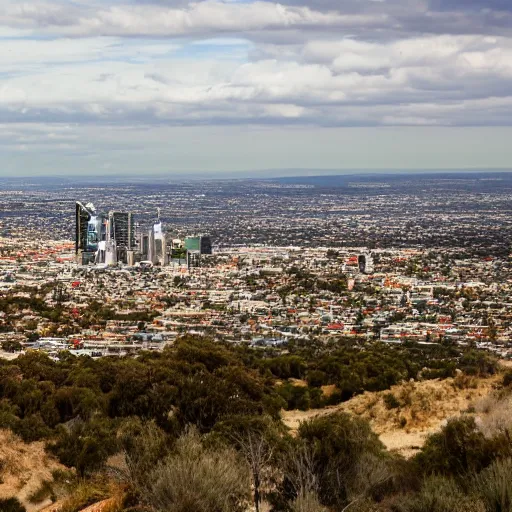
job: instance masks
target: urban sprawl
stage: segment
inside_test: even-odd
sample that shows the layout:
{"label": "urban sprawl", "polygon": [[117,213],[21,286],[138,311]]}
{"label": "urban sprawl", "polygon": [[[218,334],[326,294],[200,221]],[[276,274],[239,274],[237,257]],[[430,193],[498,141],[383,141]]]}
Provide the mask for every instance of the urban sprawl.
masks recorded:
{"label": "urban sprawl", "polygon": [[[58,359],[64,353],[97,357],[134,354],[141,350],[161,350],[183,334],[195,334],[218,340],[286,351],[289,344],[339,340],[363,346],[373,342],[471,345],[509,357],[512,331],[512,284],[507,246],[499,237],[508,227],[509,184],[476,196],[466,184],[446,196],[438,188],[420,183],[407,190],[408,203],[393,182],[378,187],[369,181],[359,187],[349,183],[337,191],[301,183],[274,182],[253,184],[253,189],[266,204],[265,215],[268,220],[275,204],[274,220],[266,232],[262,211],[255,208],[252,220],[241,205],[257,201],[253,195],[244,198],[247,184],[241,182],[229,193],[218,194],[219,184],[183,190],[194,205],[211,197],[211,207],[223,212],[223,216],[210,212],[208,222],[173,225],[164,199],[154,201],[155,211],[127,213],[122,199],[118,208],[100,214],[90,202],[63,200],[59,207],[73,233],[55,240],[56,229],[36,238],[34,223],[17,224],[7,210],[26,207],[26,201],[50,212],[51,208],[31,190],[18,196],[10,194],[1,218],[0,259],[0,340],[2,357],[13,358],[28,350],[41,350]],[[312,236],[306,243],[290,243],[289,229],[306,231],[310,224]],[[471,244],[457,244],[457,234],[473,226],[476,231]],[[239,240],[232,234],[237,226],[246,234],[251,229],[258,234],[253,242]],[[387,215],[367,216],[375,204],[382,204]],[[480,209],[486,210],[487,229],[482,230]],[[422,225],[428,243],[416,243]],[[329,227],[331,240],[318,235]],[[58,193],[62,199],[72,193],[67,189]],[[318,207],[318,201],[331,204],[329,209]],[[474,195],[473,206],[461,206]],[[281,224],[281,244],[275,234]],[[145,201],[141,193],[138,205]]]}

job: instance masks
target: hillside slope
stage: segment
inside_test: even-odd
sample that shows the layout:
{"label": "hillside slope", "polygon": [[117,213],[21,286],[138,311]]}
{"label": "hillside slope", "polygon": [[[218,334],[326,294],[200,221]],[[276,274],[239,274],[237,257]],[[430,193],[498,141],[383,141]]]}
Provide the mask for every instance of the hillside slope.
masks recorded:
{"label": "hillside slope", "polygon": [[485,379],[471,378],[460,375],[456,377],[440,380],[412,381],[393,386],[389,391],[377,392],[366,392],[336,406],[306,411],[282,411],[282,420],[293,432],[297,430],[301,422],[320,416],[342,411],[367,419],[374,430],[388,449],[397,451],[405,456],[411,456],[420,448],[428,435],[440,429],[447,420],[465,411],[490,394],[499,380],[497,376]]}
{"label": "hillside slope", "polygon": [[26,508],[28,512],[37,512],[48,506],[51,502],[49,499],[37,504],[29,503],[29,497],[40,488],[42,483],[53,479],[52,472],[66,469],[44,451],[44,442],[25,443],[9,431],[0,430],[0,498],[17,497]]}

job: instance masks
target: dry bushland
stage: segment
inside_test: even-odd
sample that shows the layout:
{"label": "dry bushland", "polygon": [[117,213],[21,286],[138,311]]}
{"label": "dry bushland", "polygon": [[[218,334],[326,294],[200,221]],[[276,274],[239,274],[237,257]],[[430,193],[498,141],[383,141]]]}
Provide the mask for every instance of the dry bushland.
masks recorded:
{"label": "dry bushland", "polygon": [[366,392],[336,406],[306,411],[282,411],[283,422],[294,432],[298,430],[300,422],[341,411],[345,411],[369,421],[373,429],[389,449],[398,451],[404,455],[411,456],[421,447],[426,437],[441,428],[449,418],[456,416],[469,409],[477,402],[491,393],[501,377],[480,378],[457,375],[456,377],[441,380],[411,381],[392,386],[389,391],[375,392]]}
{"label": "dry bushland", "polygon": [[45,483],[53,480],[53,472],[66,469],[45,451],[44,442],[25,443],[9,431],[0,431],[0,498],[17,497],[26,508],[28,512],[37,512],[52,503],[47,497],[38,503],[31,503],[30,499],[41,487]]}

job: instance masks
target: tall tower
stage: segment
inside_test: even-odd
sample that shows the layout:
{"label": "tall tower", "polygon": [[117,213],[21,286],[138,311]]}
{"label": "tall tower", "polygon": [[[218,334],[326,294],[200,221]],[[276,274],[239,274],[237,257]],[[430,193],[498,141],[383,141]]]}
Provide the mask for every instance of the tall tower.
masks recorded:
{"label": "tall tower", "polygon": [[201,254],[207,255],[211,255],[212,253],[212,246],[211,237],[206,235],[202,235],[204,236],[201,236],[200,249]]}
{"label": "tall tower", "polygon": [[108,240],[114,241],[116,246],[116,260],[126,263],[128,262],[128,252],[133,250],[135,246],[135,225],[132,213],[114,211],[110,211],[108,218]]}
{"label": "tall tower", "polygon": [[117,249],[115,240],[111,239],[106,242],[106,246],[105,263],[109,266],[114,266],[116,265],[118,261],[117,256]]}
{"label": "tall tower", "polygon": [[154,226],[152,226],[148,234],[148,250],[147,254],[148,260],[155,264],[156,261],[156,254],[155,239],[155,235]]}
{"label": "tall tower", "polygon": [[87,242],[88,224],[93,214],[89,209],[80,202],[76,202],[75,221],[75,253],[78,255],[80,251],[86,251],[87,247]]}
{"label": "tall tower", "polygon": [[147,242],[147,260],[155,264],[163,266],[167,263],[166,236],[163,230],[162,223],[160,219],[160,208],[157,208],[157,218],[156,220],[149,230],[146,243],[144,236],[142,240],[142,253],[145,254],[145,245]]}
{"label": "tall tower", "polygon": [[154,264],[159,264],[163,266],[167,263],[166,258],[166,237],[163,231],[161,222],[157,222],[150,228],[147,239],[147,243],[148,249],[146,258]]}
{"label": "tall tower", "polygon": [[93,204],[89,203],[85,205],[80,202],[76,202],[75,215],[75,250],[77,257],[77,261],[82,264],[94,263],[100,242],[106,238],[106,228],[105,215],[97,214]]}
{"label": "tall tower", "polygon": [[370,274],[374,272],[374,263],[372,255],[369,251],[368,253],[360,254],[358,257],[358,263],[359,269],[361,273]]}

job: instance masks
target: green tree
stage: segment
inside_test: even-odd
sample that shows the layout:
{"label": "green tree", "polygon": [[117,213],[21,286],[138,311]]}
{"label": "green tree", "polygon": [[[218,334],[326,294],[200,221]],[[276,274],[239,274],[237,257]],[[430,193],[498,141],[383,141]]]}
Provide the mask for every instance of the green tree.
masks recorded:
{"label": "green tree", "polygon": [[87,422],[78,421],[70,428],[66,427],[62,425],[58,427],[56,440],[48,448],[59,458],[60,462],[69,467],[74,467],[81,477],[98,470],[102,467],[109,456],[117,452],[119,447],[118,444],[114,424],[103,418],[96,418]]}
{"label": "green tree", "polygon": [[377,435],[372,432],[369,425],[366,421],[341,413],[314,419],[308,422],[302,423],[299,428],[299,439],[312,447],[312,466],[318,482],[318,493],[321,503],[327,506],[340,507],[346,506],[356,495],[358,499],[365,491],[355,490],[359,481],[363,481],[362,474],[370,468],[378,469],[379,475],[368,476],[366,480],[379,483],[387,479],[387,470],[383,467],[385,456],[384,448]]}

